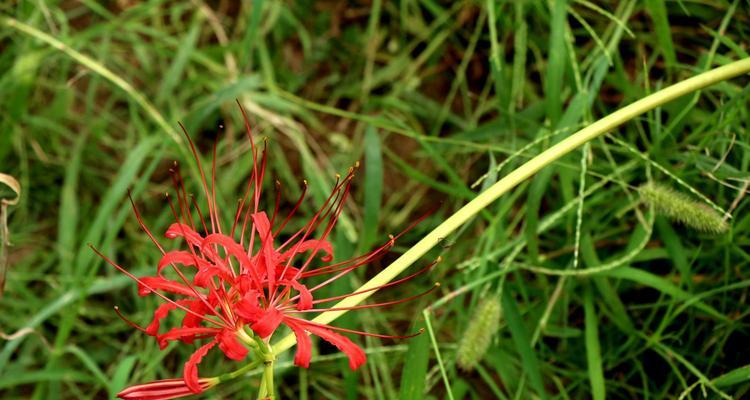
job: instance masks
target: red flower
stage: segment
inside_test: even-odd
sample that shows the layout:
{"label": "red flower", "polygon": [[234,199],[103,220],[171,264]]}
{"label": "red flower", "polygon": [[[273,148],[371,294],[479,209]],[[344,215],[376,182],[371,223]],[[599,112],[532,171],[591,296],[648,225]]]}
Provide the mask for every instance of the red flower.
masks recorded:
{"label": "red flower", "polygon": [[[306,188],[289,214],[283,219],[279,217],[280,185],[277,181],[276,204],[271,216],[260,210],[261,189],[266,167],[265,147],[259,156],[243,109],[247,133],[252,147],[252,169],[243,198],[239,201],[231,228],[227,231],[222,225],[216,197],[216,145],[209,184],[194,145],[186,134],[198,166],[207,207],[203,211],[187,193],[177,165],[171,170],[176,193],[176,202],[168,197],[171,210],[176,221],[165,232],[166,239],[184,241],[185,249],[167,251],[146,226],[133,203],[134,212],[140,225],[162,254],[154,276],[136,277],[97,251],[107,262],[138,282],[139,295],[155,294],[166,301],[155,310],[152,322],[145,329],[119,315],[128,323],[147,334],[155,337],[163,350],[172,340],[191,344],[197,339],[210,339],[195,351],[184,366],[184,386],[174,380],[161,381],[132,387],[121,393],[126,398],[174,398],[158,396],[154,392],[176,397],[187,394],[186,389],[196,394],[206,389],[205,380],[199,379],[197,366],[210,349],[217,346],[231,360],[242,360],[248,355],[248,347],[267,346],[269,338],[282,323],[294,332],[298,342],[295,365],[309,367],[312,346],[309,334],[315,335],[337,347],[348,356],[350,368],[356,369],[365,362],[366,356],[363,350],[340,332],[381,337],[396,337],[349,330],[317,323],[301,318],[301,314],[334,310],[318,306],[362,292],[315,300],[315,293],[332,282],[359,267],[368,264],[387,251],[397,237],[393,237],[374,251],[347,261],[332,264],[333,250],[328,238],[341,213],[357,167],[351,168],[346,176],[338,179],[330,195],[307,224],[283,241],[275,240],[302,204]],[[184,313],[181,325],[164,332],[160,329],[162,320],[174,310]],[[383,286],[395,285],[427,271],[434,263],[416,273]],[[376,307],[409,300],[420,295],[393,302],[357,306],[348,309]],[[307,279],[329,275],[327,279],[311,287],[306,284]],[[144,397],[134,397],[145,390]]]}

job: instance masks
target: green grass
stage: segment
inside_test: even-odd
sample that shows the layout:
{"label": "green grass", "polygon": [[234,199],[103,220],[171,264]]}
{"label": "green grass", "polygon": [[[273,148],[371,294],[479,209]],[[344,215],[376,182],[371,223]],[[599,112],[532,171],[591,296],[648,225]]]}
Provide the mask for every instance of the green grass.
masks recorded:
{"label": "green grass", "polygon": [[[337,294],[355,289],[472,198],[524,162],[589,123],[670,84],[748,56],[750,5],[744,0],[708,2],[627,1],[604,4],[585,1],[451,2],[375,1],[346,8],[329,3],[306,5],[264,1],[252,7],[196,2],[28,2],[0,5],[0,118],[0,172],[14,176],[23,188],[19,204],[9,206],[8,280],[0,304],[0,397],[4,399],[97,399],[111,396],[129,384],[179,376],[193,346],[175,344],[160,352],[155,341],[122,323],[111,308],[117,304],[130,319],[146,324],[159,301],[138,297],[135,284],[103,263],[87,246],[91,243],[138,275],[152,274],[159,253],[139,229],[125,195],[129,188],[153,232],[163,232],[172,219],[162,194],[172,188],[167,171],[173,160],[179,161],[197,194],[197,173],[176,122],[183,122],[208,160],[219,123],[227,127],[219,142],[219,202],[229,220],[248,176],[246,143],[236,98],[254,118],[258,134],[269,138],[269,175],[283,184],[287,208],[308,180],[310,196],[302,209],[308,216],[325,198],[337,174],[360,160],[363,166],[333,241],[339,260],[363,253],[436,206],[440,208],[398,242],[392,254],[332,288]],[[336,321],[338,326],[399,335],[425,328],[425,334],[407,341],[354,338],[370,353],[367,365],[352,374],[341,354],[323,346],[307,372],[292,366],[290,352],[282,354],[275,377],[280,398],[422,399],[457,398],[635,399],[744,397],[750,395],[749,251],[748,178],[750,174],[750,81],[746,75],[661,106],[554,163],[485,209],[409,270],[443,257],[431,274],[375,295],[383,301],[407,297],[441,281],[440,290],[420,300],[373,312],[353,312]],[[731,213],[728,232],[716,235],[694,231],[653,212],[640,201],[637,187],[653,181],[690,195],[697,203]],[[503,305],[503,319],[481,363],[471,372],[456,367],[456,350],[478,304],[492,295]],[[260,372],[217,387],[200,398],[255,398]],[[218,375],[240,367],[216,351],[201,364],[201,374]],[[0,198],[12,198],[15,192],[0,184]]]}

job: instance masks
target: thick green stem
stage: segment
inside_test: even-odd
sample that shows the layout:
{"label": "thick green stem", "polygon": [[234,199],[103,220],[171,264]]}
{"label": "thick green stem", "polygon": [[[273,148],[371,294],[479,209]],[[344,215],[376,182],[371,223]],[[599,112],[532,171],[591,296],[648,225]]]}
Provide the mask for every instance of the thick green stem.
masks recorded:
{"label": "thick green stem", "polygon": [[258,398],[260,400],[264,400],[266,399],[273,400],[274,396],[274,379],[273,381],[274,370],[273,366],[274,362],[272,358],[264,361],[265,366],[264,368],[261,385]]}
{"label": "thick green stem", "polygon": [[[608,132],[642,114],[684,95],[694,92],[716,83],[750,72],[750,58],[734,62],[706,72],[668,87],[633,103],[603,118],[573,134],[530,160],[481,193],[438,226],[396,260],[389,266],[356,290],[360,292],[388,283],[454,231],[494,201],[543,168],[587,142]],[[333,307],[341,309],[351,307],[360,303],[377,291],[369,291],[346,298]],[[344,314],[345,310],[323,312],[312,321],[323,324],[327,324]],[[274,352],[278,354],[292,347],[295,343],[295,336],[290,334],[274,345]]]}

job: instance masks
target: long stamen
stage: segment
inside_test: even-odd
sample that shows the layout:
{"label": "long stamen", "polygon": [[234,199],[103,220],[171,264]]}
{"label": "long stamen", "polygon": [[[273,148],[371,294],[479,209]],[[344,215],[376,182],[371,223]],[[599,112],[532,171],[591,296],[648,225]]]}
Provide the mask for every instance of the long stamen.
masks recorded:
{"label": "long stamen", "polygon": [[[347,194],[345,190],[341,196],[343,184],[348,182],[351,177],[352,172],[350,169],[350,174],[339,184],[337,184],[332,193],[321,208],[309,223],[289,239],[286,243],[288,243],[304,231],[304,235],[299,240],[294,248],[285,265],[280,276],[285,276],[292,263],[293,260],[297,253],[300,246],[307,238],[328,216],[339,205],[339,200]],[[278,296],[271,296],[274,305],[279,299],[284,298],[290,289],[287,285]],[[299,279],[299,271],[294,278]],[[283,244],[279,249],[284,248]],[[330,201],[330,206],[327,205]],[[326,207],[324,212],[323,207]],[[347,185],[347,192],[349,186]]]}
{"label": "long stamen", "polygon": [[424,329],[423,328],[414,334],[404,335],[387,335],[355,330],[322,324],[299,318],[286,316],[285,319],[290,319],[302,325],[303,329],[305,324],[313,325],[320,328],[343,332],[363,336],[380,338],[391,339],[407,339],[415,337],[423,333]]}
{"label": "long stamen", "polygon": [[[174,263],[170,263],[173,269],[185,284],[195,295],[211,312],[213,314],[220,318],[225,323],[229,325],[230,323],[229,319],[218,313],[216,311],[212,305],[205,299],[205,295],[201,294],[188,280],[182,272]],[[174,217],[177,218],[177,212],[174,207],[172,200],[167,193],[167,201]],[[189,245],[190,251],[195,259],[196,267],[197,267],[199,256],[195,251],[194,246]],[[220,301],[219,303],[222,309],[227,316],[231,316],[232,315],[224,305],[224,301]],[[218,290],[213,279],[211,281],[211,287],[216,293]],[[179,226],[183,236],[185,238],[185,231],[180,224]]]}
{"label": "long stamen", "polygon": [[[334,197],[338,195],[344,181],[343,181],[337,173],[336,179],[336,183],[331,193],[320,208],[313,216],[310,221],[278,247],[277,250],[281,251],[288,245],[295,241],[298,236],[310,232],[312,226],[317,227],[316,222],[324,219],[327,214],[326,212],[321,219],[321,214],[330,209],[329,204]],[[307,181],[304,181],[305,189],[307,188]],[[305,240],[303,239],[298,240],[298,243]],[[296,212],[296,209],[292,210]]]}
{"label": "long stamen", "polygon": [[[421,216],[400,232],[396,236],[389,235],[389,241],[369,253],[344,261],[334,264],[330,264],[311,271],[305,271],[302,275],[303,278],[333,273],[344,271],[344,274],[352,270],[369,263],[377,256],[381,255],[387,250],[394,245],[396,241],[433,213],[437,208],[437,206]],[[343,274],[339,274],[329,280],[331,281],[340,278]],[[346,265],[356,263],[349,267]]]}
{"label": "long stamen", "polygon": [[[257,155],[257,150],[254,142],[251,125],[248,116],[238,98],[236,101],[240,109],[245,127],[245,131],[251,146],[252,164],[252,170],[251,179],[249,183],[252,182],[254,191],[253,195],[253,199],[255,202],[256,197],[259,196],[258,189],[256,184],[258,180]],[[254,230],[251,230],[250,238],[248,248],[248,256],[251,255],[254,244]],[[251,210],[257,207],[248,207],[247,213],[243,222],[243,236],[249,219],[250,210]]]}
{"label": "long stamen", "polygon": [[218,141],[218,134],[214,141],[213,150],[211,178],[211,200],[214,206],[214,217],[216,221],[216,225],[218,233],[222,233],[221,224],[220,222],[221,220],[218,209],[216,199],[216,164]]}
{"label": "long stamen", "polygon": [[[212,313],[227,323],[229,322],[223,316],[216,312],[214,308],[207,301],[202,294],[198,292],[174,263],[170,263],[170,265],[180,278],[191,290],[195,294],[196,298],[200,299]],[[130,193],[128,191],[128,195],[137,220],[142,229],[146,232],[147,235],[158,248],[162,255],[167,253],[147,227],[142,219],[140,214]],[[173,205],[169,199],[169,196],[167,195],[172,212],[177,220],[176,212]],[[198,260],[198,256],[194,251],[193,246],[189,246],[194,257]]]}
{"label": "long stamen", "polygon": [[[382,289],[388,287],[395,286],[413,279],[429,271],[443,259],[439,258],[435,261],[434,261],[418,271],[400,279],[375,287],[359,291],[353,292],[349,294],[341,295],[322,299],[314,300],[313,304],[323,303],[342,299],[348,297]],[[321,288],[326,285],[322,283],[309,290],[313,292]],[[293,297],[290,301],[295,299]]]}
{"label": "long stamen", "polygon": [[145,328],[141,327],[141,326],[125,317],[120,311],[118,306],[114,306],[114,310],[120,319],[130,326],[140,331],[145,333],[147,332]]}
{"label": "long stamen", "polygon": [[194,143],[191,138],[183,124],[179,122],[179,126],[180,126],[188,142],[195,160],[198,167],[201,178],[201,181],[208,206],[209,212],[209,216],[211,220],[212,233],[216,233],[216,222],[214,219],[214,212],[215,204],[212,203],[204,170]]}
{"label": "long stamen", "polygon": [[280,206],[281,198],[281,183],[277,180],[275,181],[276,197],[274,206],[274,210],[272,216],[270,220],[270,225],[272,231]]}
{"label": "long stamen", "polygon": [[[440,287],[440,284],[436,282],[429,290],[418,294],[401,299],[386,302],[367,304],[348,307],[337,307],[313,309],[301,310],[291,309],[287,312],[296,313],[315,313],[331,311],[348,311],[353,310],[375,308],[389,306],[404,303],[424,296],[430,293]],[[353,296],[354,293],[348,295],[345,297]]]}
{"label": "long stamen", "polygon": [[191,202],[196,211],[197,212],[203,228],[203,232],[208,232],[208,229],[205,220],[204,216],[194,196],[190,195]]}
{"label": "long stamen", "polygon": [[235,213],[235,215],[232,227],[230,231],[230,237],[234,238],[235,236],[237,225],[238,227],[239,220],[242,214],[243,208],[243,204],[242,199],[238,199],[237,201],[237,205]]}
{"label": "long stamen", "polygon": [[[308,187],[308,182],[305,180],[303,180],[303,186],[302,191],[298,199],[292,209],[285,218],[274,233],[274,237],[278,236],[279,234],[289,222],[293,216],[297,211],[301,205],[305,197]],[[281,246],[280,248],[277,250],[281,250]]]}
{"label": "long stamen", "polygon": [[180,174],[179,170],[179,166],[177,162],[175,162],[173,167],[170,172],[173,182],[178,198],[178,204],[180,205],[180,209],[184,219],[189,223],[193,230],[195,230],[195,226],[190,210],[189,204],[187,200],[187,196],[183,181]]}
{"label": "long stamen", "polygon": [[91,243],[87,245],[99,256],[109,264],[144,287],[164,300],[172,304],[176,307],[207,322],[215,324],[224,328],[229,328],[229,326],[219,321],[208,318],[189,309],[177,303],[156,290],[128,271],[107,257],[95,248]]}
{"label": "long stamen", "polygon": [[[278,247],[276,251],[282,251],[288,245],[296,240],[296,244],[288,261],[284,271],[285,273],[287,267],[291,265],[293,257],[297,254],[297,250],[308,237],[313,232],[320,226],[336,208],[342,196],[342,190],[349,182],[351,176],[351,169],[349,174],[342,180],[338,174],[335,187],[329,196],[310,221]],[[298,241],[297,238],[300,234],[302,236]]]}
{"label": "long stamen", "polygon": [[128,197],[130,201],[131,205],[137,221],[142,230],[143,230],[160,251],[163,255],[165,252],[163,248],[155,237],[145,224],[129,190],[128,191]]}
{"label": "long stamen", "polygon": [[[322,242],[326,240],[334,227],[341,213],[350,189],[351,181],[349,181],[342,193],[342,195],[334,212],[332,213],[328,223],[316,246],[311,251],[305,263],[299,269],[295,275],[295,279],[299,279],[302,273],[307,269],[319,250]],[[290,259],[294,257],[298,253],[295,251]]]}

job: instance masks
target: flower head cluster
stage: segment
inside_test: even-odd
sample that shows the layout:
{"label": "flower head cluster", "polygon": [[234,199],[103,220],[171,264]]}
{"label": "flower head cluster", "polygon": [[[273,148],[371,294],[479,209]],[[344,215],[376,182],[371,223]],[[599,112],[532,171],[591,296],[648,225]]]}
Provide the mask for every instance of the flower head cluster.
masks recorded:
{"label": "flower head cluster", "polygon": [[[199,378],[198,365],[208,352],[216,346],[229,360],[244,360],[251,350],[260,355],[268,354],[269,339],[283,324],[296,335],[297,347],[294,364],[308,368],[312,352],[311,333],[330,343],[347,355],[351,369],[356,369],[366,361],[365,352],[341,332],[382,337],[394,337],[344,329],[303,319],[304,314],[343,309],[320,306],[363,292],[356,292],[334,297],[317,298],[319,290],[359,267],[369,264],[389,249],[397,237],[393,237],[370,253],[345,261],[333,263],[333,250],[328,238],[341,213],[357,167],[351,168],[346,176],[338,178],[330,195],[307,223],[283,240],[279,240],[280,234],[298,210],[305,196],[306,186],[290,212],[284,218],[279,215],[280,187],[278,181],[275,208],[269,213],[260,209],[261,190],[266,170],[266,150],[259,151],[253,141],[247,117],[243,109],[245,127],[252,147],[252,170],[243,196],[238,203],[231,226],[223,226],[216,196],[216,145],[209,181],[201,164],[194,144],[185,133],[198,166],[206,209],[202,210],[192,196],[188,195],[177,165],[171,170],[176,196],[167,196],[175,221],[164,233],[165,239],[182,241],[183,249],[169,251],[145,225],[138,210],[133,206],[139,224],[162,254],[154,276],[137,277],[97,251],[102,258],[138,283],[139,296],[156,295],[165,301],[155,310],[151,324],[142,327],[128,320],[117,311],[124,320],[146,334],[155,337],[163,350],[173,340],[189,344],[205,339],[185,364],[183,380],[168,379],[131,387],[118,394],[123,399],[169,399],[200,392],[218,383],[217,378]],[[162,320],[175,311],[183,316],[180,326],[162,330]],[[429,270],[431,264],[418,272],[369,291],[401,283]],[[392,302],[354,306],[345,309],[368,308],[398,303],[412,299],[418,295]]]}

